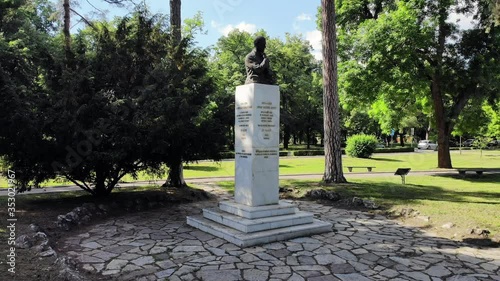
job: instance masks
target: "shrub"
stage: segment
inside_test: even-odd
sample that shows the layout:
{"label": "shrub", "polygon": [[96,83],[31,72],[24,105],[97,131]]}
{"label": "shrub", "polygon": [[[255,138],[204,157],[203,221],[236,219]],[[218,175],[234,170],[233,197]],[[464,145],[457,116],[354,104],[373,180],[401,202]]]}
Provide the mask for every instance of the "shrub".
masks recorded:
{"label": "shrub", "polygon": [[362,134],[358,135],[354,135],[348,138],[347,142],[346,151],[349,156],[359,158],[368,158],[375,152],[376,146],[378,142],[375,136],[369,135],[365,135]]}
{"label": "shrub", "polygon": [[294,151],[293,154],[295,156],[319,156],[324,155],[324,151],[322,150],[296,150],[298,151]]}
{"label": "shrub", "polygon": [[287,151],[279,151],[279,156],[282,157],[289,156],[289,152]]}
{"label": "shrub", "polygon": [[415,149],[412,147],[392,147],[390,148],[376,148],[375,152],[378,153],[395,153],[410,152],[414,152]]}

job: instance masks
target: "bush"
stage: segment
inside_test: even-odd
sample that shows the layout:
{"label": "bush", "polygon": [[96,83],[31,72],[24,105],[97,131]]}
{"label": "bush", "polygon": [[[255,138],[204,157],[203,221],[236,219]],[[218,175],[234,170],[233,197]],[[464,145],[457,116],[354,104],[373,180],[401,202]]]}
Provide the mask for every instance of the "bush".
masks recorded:
{"label": "bush", "polygon": [[375,152],[376,148],[378,142],[376,137],[371,135],[365,135],[362,134],[358,135],[354,135],[348,138],[347,142],[346,151],[349,156],[359,158],[368,158]]}
{"label": "bush", "polygon": [[393,148],[376,148],[375,152],[378,153],[395,153],[410,152],[414,152],[415,148],[411,147],[395,147]]}
{"label": "bush", "polygon": [[233,151],[225,151],[227,152],[222,152],[221,155],[221,159],[234,159],[235,157],[235,152]]}
{"label": "bush", "polygon": [[293,154],[295,156],[319,156],[324,155],[324,151],[322,150],[296,150],[298,151],[294,151]]}
{"label": "bush", "polygon": [[289,156],[289,152],[287,151],[279,151],[279,156],[282,157]]}

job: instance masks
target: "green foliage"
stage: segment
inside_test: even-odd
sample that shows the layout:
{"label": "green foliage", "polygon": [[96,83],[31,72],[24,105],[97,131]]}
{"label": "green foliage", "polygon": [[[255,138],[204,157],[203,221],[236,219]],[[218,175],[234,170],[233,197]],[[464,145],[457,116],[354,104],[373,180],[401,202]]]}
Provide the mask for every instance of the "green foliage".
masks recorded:
{"label": "green foliage", "polygon": [[482,158],[482,150],[487,148],[489,143],[491,142],[492,138],[484,136],[477,136],[472,144],[473,147],[479,149],[480,149],[481,153],[480,155]]}
{"label": "green foliage", "polygon": [[355,135],[348,137],[347,142],[346,151],[349,156],[357,158],[368,158],[376,151],[376,146],[378,142],[375,136],[371,135],[358,134],[360,135]]}
{"label": "green foliage", "polygon": [[[106,196],[111,192],[121,178],[128,174],[133,177],[145,170],[161,174],[165,165],[210,158],[218,160],[224,141],[220,128],[220,122],[211,109],[212,105],[207,98],[214,92],[214,83],[207,73],[207,52],[194,47],[190,35],[173,47],[165,16],[151,14],[141,5],[133,14],[110,22],[94,22],[93,28],[85,29],[74,36],[71,56],[66,57],[59,37],[44,36],[41,32],[37,39],[46,39],[32,49],[18,44],[27,44],[14,36],[22,36],[23,32],[0,33],[0,78],[3,97],[12,101],[11,105],[3,103],[0,119],[6,130],[2,130],[0,140],[2,149],[0,153],[15,172],[22,189],[28,189],[32,184],[36,186],[45,180],[62,176],[96,196]],[[4,34],[8,34],[12,38],[4,39]],[[50,43],[59,44],[55,49]],[[13,14],[19,10],[9,9]]]}
{"label": "green foliage", "polygon": [[48,167],[38,163],[46,156],[48,143],[42,131],[44,123],[43,113],[38,106],[47,98],[44,78],[50,75],[51,71],[48,67],[52,58],[49,54],[53,46],[50,41],[50,36],[56,24],[50,17],[54,9],[49,1],[39,0],[35,1],[0,1],[0,126],[0,153],[8,167],[16,171],[16,179],[20,186],[26,186],[35,178],[37,183],[48,177],[40,172]]}
{"label": "green foliage", "polygon": [[375,152],[378,153],[400,153],[409,152],[413,152],[416,150],[412,147],[392,147],[390,148],[376,148]]}
{"label": "green foliage", "polygon": [[321,156],[325,155],[324,152],[324,150],[296,150],[298,151],[293,151],[293,156]]}
{"label": "green foliage", "polygon": [[[481,104],[486,98],[497,99],[500,80],[497,47],[500,41],[498,27],[492,26],[486,1],[468,1],[461,3],[459,8],[451,1],[442,1],[434,2],[413,0],[405,1],[356,1],[336,1],[338,25],[339,53],[339,88],[341,100],[345,109],[350,110],[354,108],[369,108],[370,115],[378,121],[385,133],[390,129],[405,128],[408,124],[408,120],[418,121],[422,127],[427,126],[429,118],[437,130],[441,144],[446,148],[446,141],[456,124],[463,109],[467,111],[471,101]],[[456,23],[449,20],[452,14],[475,16],[479,23],[468,30],[461,30]],[[439,166],[451,166],[446,150],[439,151]],[[470,120],[464,117],[465,122]]]}
{"label": "green foliage", "polygon": [[[310,52],[311,48],[308,42],[301,36],[286,34],[285,40],[278,38],[268,38],[266,53],[270,59],[272,69],[277,75],[277,79],[281,94],[281,120],[284,139],[287,144],[291,135],[300,136],[307,140],[311,139],[322,131],[322,86],[319,71],[320,67],[314,59]],[[258,35],[267,35],[262,31],[252,34],[243,31],[235,30],[225,36],[220,37],[214,49],[214,53],[210,61],[210,75],[214,80],[217,86],[217,92],[209,99],[215,103],[214,110],[221,120],[225,128],[227,139],[233,139],[234,111],[234,94],[236,86],[244,84],[246,75],[244,64],[245,56],[252,50],[254,37]]]}

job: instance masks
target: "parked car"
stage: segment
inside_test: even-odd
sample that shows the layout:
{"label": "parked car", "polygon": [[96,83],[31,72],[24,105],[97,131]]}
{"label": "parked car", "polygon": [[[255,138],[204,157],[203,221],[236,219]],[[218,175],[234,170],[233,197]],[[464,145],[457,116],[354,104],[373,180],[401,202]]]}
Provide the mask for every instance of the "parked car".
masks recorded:
{"label": "parked car", "polygon": [[493,140],[489,142],[487,146],[490,147],[495,147],[500,145],[500,142],[497,140]]}
{"label": "parked car", "polygon": [[471,147],[473,143],[475,140],[476,139],[467,139],[467,140],[463,142],[463,146],[466,147]]}
{"label": "parked car", "polygon": [[421,140],[418,144],[418,149],[428,149],[437,150],[438,144],[432,141],[428,140]]}

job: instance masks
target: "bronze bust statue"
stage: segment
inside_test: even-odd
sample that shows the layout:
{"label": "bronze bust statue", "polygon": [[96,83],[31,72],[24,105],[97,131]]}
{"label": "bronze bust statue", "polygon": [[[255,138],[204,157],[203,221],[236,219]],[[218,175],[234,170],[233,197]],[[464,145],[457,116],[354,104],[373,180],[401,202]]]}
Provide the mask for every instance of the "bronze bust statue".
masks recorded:
{"label": "bronze bust statue", "polygon": [[269,60],[264,52],[266,45],[266,39],[261,36],[254,39],[254,49],[246,56],[245,61],[245,65],[247,76],[245,84],[256,83],[265,84],[269,84],[273,85],[277,83],[274,74],[270,68],[270,64]]}

